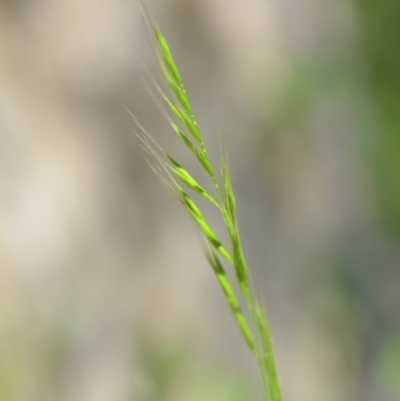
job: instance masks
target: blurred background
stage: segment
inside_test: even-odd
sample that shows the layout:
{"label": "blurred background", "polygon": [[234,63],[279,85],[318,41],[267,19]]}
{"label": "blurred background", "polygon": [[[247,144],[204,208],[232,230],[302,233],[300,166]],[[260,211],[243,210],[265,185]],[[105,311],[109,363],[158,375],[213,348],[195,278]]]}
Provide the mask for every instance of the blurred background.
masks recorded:
{"label": "blurred background", "polygon": [[[0,401],[261,401],[257,371],[201,251],[198,238],[188,217],[167,193],[144,161],[132,120],[121,105],[123,101],[141,122],[178,160],[196,174],[196,163],[179,143],[142,85],[143,61],[157,77],[156,65],[135,0],[0,0]],[[217,163],[218,135],[222,133],[228,151],[246,255],[266,303],[275,341],[277,359],[286,401],[400,401],[400,2],[393,0],[151,0],[146,1],[168,39],[187,86],[205,139]],[[216,230],[222,232],[222,223],[209,211]]]}

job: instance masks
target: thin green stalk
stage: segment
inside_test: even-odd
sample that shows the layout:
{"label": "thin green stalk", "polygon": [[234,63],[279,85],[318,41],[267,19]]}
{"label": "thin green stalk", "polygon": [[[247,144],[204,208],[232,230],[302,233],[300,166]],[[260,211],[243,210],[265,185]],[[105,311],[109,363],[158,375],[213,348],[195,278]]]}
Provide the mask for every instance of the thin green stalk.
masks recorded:
{"label": "thin green stalk", "polygon": [[[139,135],[144,149],[151,157],[150,165],[170,192],[177,198],[192,219],[204,244],[205,256],[215,275],[222,291],[245,341],[256,360],[259,367],[263,385],[265,401],[283,401],[274,356],[271,331],[265,314],[251,283],[251,279],[244,254],[237,220],[235,195],[232,187],[226,155],[221,151],[220,173],[221,185],[212,165],[182,79],[171,52],[167,41],[159,28],[143,5],[141,11],[148,35],[166,81],[171,91],[172,96],[167,95],[150,75],[148,90],[174,131],[198,161],[213,188],[213,195],[202,185],[173,157],[158,145],[139,123],[138,125],[141,131]],[[187,193],[183,186],[187,187],[196,195],[203,197],[218,209],[225,224],[230,247],[226,247],[214,231],[192,196]],[[239,293],[236,292],[221,262],[220,257],[224,258],[228,264],[232,266],[239,289]],[[243,311],[239,301],[239,296],[243,297],[248,317]],[[155,88],[154,93],[150,88],[151,84]]]}

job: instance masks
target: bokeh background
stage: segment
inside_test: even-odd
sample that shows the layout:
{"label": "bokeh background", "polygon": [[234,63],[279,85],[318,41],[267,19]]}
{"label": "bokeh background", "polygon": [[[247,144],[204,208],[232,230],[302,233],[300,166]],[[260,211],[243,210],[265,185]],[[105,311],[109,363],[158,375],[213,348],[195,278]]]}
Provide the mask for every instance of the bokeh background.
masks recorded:
{"label": "bokeh background", "polygon": [[[195,163],[177,141],[141,82],[143,62],[157,75],[156,65],[139,14],[136,0],[0,0],[0,401],[254,401],[260,399],[257,371],[201,251],[193,225],[174,199],[168,196],[144,160],[131,118],[120,105],[123,101],[155,137],[187,167],[196,173]],[[278,364],[286,401],[400,401],[400,2],[394,0],[150,0],[146,1],[169,40],[188,89],[203,133],[215,161],[218,155],[218,135],[222,134],[228,150],[246,254],[266,303],[275,340]],[[217,230],[224,228],[213,212],[208,211]]]}

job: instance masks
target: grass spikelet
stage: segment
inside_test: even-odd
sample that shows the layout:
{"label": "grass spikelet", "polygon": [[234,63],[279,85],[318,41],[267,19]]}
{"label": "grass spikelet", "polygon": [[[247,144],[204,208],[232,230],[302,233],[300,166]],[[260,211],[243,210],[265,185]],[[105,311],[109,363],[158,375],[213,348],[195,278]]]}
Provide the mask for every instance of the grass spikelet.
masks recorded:
{"label": "grass spikelet", "polygon": [[209,201],[217,207],[219,207],[219,205],[215,199],[199,184],[197,182],[174,158],[165,152],[165,155],[171,163],[171,169],[178,178],[190,188],[197,193]]}
{"label": "grass spikelet", "polygon": [[[230,176],[226,154],[221,149],[220,158],[221,185],[216,176],[195,117],[182,79],[167,41],[142,3],[142,14],[149,38],[159,62],[161,70],[173,96],[167,95],[149,73],[149,80],[151,85],[147,86],[151,96],[167,120],[173,130],[196,158],[211,183],[214,193],[212,194],[190,174],[188,170],[166,151],[160,147],[138,122],[135,116],[130,113],[141,132],[140,136],[144,150],[152,157],[151,167],[167,188],[179,201],[195,223],[204,247],[204,254],[214,273],[246,344],[254,356],[259,368],[263,386],[265,401],[283,401],[274,356],[271,331],[260,301],[254,290],[244,254],[236,214],[236,200]],[[230,246],[227,248],[216,234],[193,198],[182,188],[181,183],[217,207],[225,225]],[[220,260],[220,255],[232,267],[239,290],[235,290]],[[240,297],[243,301],[244,307],[239,304]],[[149,87],[154,87],[158,97]],[[190,137],[194,137],[195,141],[191,141]]]}
{"label": "grass spikelet", "polygon": [[228,262],[232,263],[232,258],[230,254],[223,245],[222,243],[214,232],[205,218],[195,203],[190,197],[182,188],[178,186],[178,189],[180,196],[181,201],[186,209],[192,217],[198,227],[202,233],[208,241]]}
{"label": "grass spikelet", "polygon": [[206,250],[205,255],[216,276],[222,290],[235,318],[245,340],[250,350],[254,351],[254,343],[252,334],[241,308],[236,296],[235,292],[232,287],[227,275],[219,259],[215,253],[211,250]]}

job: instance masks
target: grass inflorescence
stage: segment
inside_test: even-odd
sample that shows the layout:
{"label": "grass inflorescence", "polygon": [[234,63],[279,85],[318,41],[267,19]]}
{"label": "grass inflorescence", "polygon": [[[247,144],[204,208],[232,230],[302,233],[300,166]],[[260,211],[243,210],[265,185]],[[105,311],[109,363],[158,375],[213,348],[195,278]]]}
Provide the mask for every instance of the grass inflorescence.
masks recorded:
{"label": "grass inflorescence", "polygon": [[[149,91],[174,131],[197,160],[211,184],[212,192],[206,189],[174,158],[157,144],[147,131],[139,124],[136,118],[132,115],[141,131],[139,135],[145,150],[149,156],[149,164],[167,188],[179,201],[192,219],[201,237],[206,258],[214,273],[246,343],[255,358],[261,373],[265,401],[283,401],[276,367],[270,330],[266,316],[253,288],[242,246],[236,214],[236,201],[230,177],[226,154],[221,149],[220,166],[220,177],[219,180],[212,165],[192,108],[182,79],[165,37],[146,9],[142,5],[141,10],[147,31],[163,75],[171,91],[171,95],[167,95],[149,74]],[[188,194],[187,188],[205,199],[218,209],[226,227],[229,245],[225,247],[196,203],[195,198]],[[239,291],[236,290],[225,270],[222,259],[233,268]],[[239,298],[243,298],[246,314],[239,301]]]}

